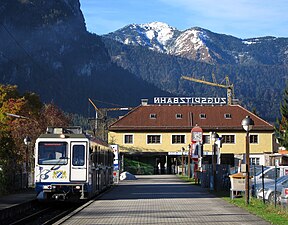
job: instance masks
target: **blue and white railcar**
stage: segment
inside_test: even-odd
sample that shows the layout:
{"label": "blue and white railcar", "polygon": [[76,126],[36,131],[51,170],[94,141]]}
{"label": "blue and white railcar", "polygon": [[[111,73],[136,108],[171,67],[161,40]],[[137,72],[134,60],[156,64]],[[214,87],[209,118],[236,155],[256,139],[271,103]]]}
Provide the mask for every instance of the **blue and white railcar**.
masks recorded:
{"label": "blue and white railcar", "polygon": [[111,186],[113,182],[113,154],[112,150],[107,144],[100,140],[92,137],[83,133],[81,127],[70,127],[64,128],[48,127],[46,133],[41,135],[36,141],[35,150],[35,183],[38,200],[64,200],[77,201],[83,199],[89,199],[105,189]]}

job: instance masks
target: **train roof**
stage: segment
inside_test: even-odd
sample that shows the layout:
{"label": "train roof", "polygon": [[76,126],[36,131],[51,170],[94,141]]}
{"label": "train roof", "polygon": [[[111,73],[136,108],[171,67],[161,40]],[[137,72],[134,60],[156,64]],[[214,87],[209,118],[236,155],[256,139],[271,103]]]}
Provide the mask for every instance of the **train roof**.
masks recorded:
{"label": "train roof", "polygon": [[105,141],[97,137],[84,133],[81,127],[77,126],[73,126],[71,127],[47,127],[46,132],[45,134],[42,134],[38,137],[41,138],[64,138],[62,139],[69,138],[84,138],[89,139],[90,142],[94,142],[96,144],[104,146],[109,147],[108,143]]}

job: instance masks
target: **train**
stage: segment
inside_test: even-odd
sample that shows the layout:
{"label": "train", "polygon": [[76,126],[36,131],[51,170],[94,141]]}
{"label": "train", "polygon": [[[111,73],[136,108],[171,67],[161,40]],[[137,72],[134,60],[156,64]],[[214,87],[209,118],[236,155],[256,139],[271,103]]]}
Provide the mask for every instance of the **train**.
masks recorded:
{"label": "train", "polygon": [[35,161],[34,174],[36,195],[39,201],[78,201],[90,199],[113,185],[113,164],[114,156],[112,148],[105,142],[84,132],[81,127],[74,126],[72,127],[48,127],[45,133],[40,135],[35,142]]}

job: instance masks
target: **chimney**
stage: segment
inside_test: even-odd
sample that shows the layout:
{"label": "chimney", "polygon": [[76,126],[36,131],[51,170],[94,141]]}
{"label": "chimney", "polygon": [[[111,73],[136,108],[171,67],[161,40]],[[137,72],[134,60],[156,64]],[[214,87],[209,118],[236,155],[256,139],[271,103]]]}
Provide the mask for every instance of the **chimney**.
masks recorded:
{"label": "chimney", "polygon": [[148,105],[148,99],[141,99],[141,105],[144,106]]}

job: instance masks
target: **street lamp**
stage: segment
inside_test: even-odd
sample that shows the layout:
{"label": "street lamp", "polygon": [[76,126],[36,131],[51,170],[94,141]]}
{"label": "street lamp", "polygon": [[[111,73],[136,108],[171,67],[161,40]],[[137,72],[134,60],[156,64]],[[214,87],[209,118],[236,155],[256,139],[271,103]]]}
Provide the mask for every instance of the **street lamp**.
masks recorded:
{"label": "street lamp", "polygon": [[29,151],[28,147],[31,142],[31,138],[28,136],[27,135],[24,139],[24,143],[26,146],[26,152],[25,156],[26,160],[25,164],[26,166],[26,188],[28,188],[29,178],[30,171],[29,164],[29,153],[28,149]]}
{"label": "street lamp", "polygon": [[216,132],[214,132],[211,134],[212,146],[212,160],[213,176],[213,189],[216,190],[216,149],[215,142],[218,140],[219,136]]}
{"label": "street lamp", "polygon": [[249,117],[251,116],[245,116],[247,117],[242,120],[241,124],[243,128],[246,132],[246,160],[245,158],[246,164],[246,168],[245,185],[245,199],[247,206],[249,203],[249,180],[250,164],[250,160],[249,153],[250,155],[249,144],[249,131],[253,128],[254,124],[254,121]]}
{"label": "street lamp", "polygon": [[190,166],[191,162],[191,146],[190,143],[187,147],[188,153],[188,175],[187,173],[189,179],[191,176],[191,170]]}
{"label": "street lamp", "polygon": [[182,173],[181,173],[183,177],[184,173],[184,155],[183,155],[185,148],[183,147],[181,148],[182,158],[182,164],[181,169],[182,167]]}

